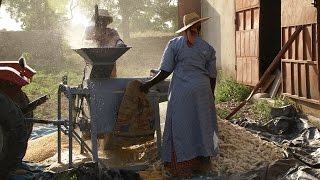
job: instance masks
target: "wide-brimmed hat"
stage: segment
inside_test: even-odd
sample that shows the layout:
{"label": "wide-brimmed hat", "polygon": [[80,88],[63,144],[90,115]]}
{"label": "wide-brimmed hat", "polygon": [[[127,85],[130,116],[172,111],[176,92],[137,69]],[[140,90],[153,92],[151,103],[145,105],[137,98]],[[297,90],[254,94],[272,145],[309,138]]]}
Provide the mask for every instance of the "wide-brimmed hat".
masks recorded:
{"label": "wide-brimmed hat", "polygon": [[183,20],[184,27],[183,27],[177,31],[175,32],[178,33],[182,32],[184,31],[193,25],[199,22],[203,22],[209,19],[211,17],[207,17],[201,18],[200,17],[197,13],[193,12],[192,13],[184,15]]}
{"label": "wide-brimmed hat", "polygon": [[[98,9],[98,12],[99,18],[105,19],[107,22],[107,24],[111,24],[113,21],[113,17],[109,14],[108,10],[102,9]],[[95,14],[93,15],[91,20],[94,21],[95,19]]]}

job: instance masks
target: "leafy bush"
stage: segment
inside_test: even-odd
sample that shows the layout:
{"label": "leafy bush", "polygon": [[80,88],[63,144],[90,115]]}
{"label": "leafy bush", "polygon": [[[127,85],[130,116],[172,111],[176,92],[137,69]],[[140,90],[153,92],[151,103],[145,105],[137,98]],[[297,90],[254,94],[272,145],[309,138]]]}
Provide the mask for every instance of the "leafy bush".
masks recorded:
{"label": "leafy bush", "polygon": [[272,118],[271,115],[271,109],[272,105],[266,100],[259,100],[252,105],[251,110],[255,119],[266,122]]}
{"label": "leafy bush", "polygon": [[218,83],[217,82],[216,94],[215,92],[217,102],[224,102],[233,100],[234,101],[242,101],[246,99],[249,95],[251,91],[251,90],[249,87],[242,84],[237,83],[236,81],[231,78],[222,76]]}
{"label": "leafy bush", "polygon": [[275,100],[274,103],[274,105],[272,106],[277,107],[281,107],[285,106],[290,105],[296,106],[295,102],[290,99],[291,98],[286,97],[280,98],[281,97],[277,97],[273,100]]}
{"label": "leafy bush", "polygon": [[254,103],[252,106],[251,110],[253,115],[255,119],[266,122],[272,118],[271,115],[271,108],[274,107],[281,107],[289,105],[295,105],[294,103],[290,98],[286,97],[283,98],[277,97],[272,100],[274,100],[273,103],[271,103],[266,100],[260,100]]}

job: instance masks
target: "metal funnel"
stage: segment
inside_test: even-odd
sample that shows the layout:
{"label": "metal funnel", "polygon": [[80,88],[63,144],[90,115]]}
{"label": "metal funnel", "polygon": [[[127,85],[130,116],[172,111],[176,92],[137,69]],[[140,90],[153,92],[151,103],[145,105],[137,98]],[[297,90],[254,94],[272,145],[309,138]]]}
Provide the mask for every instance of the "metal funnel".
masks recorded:
{"label": "metal funnel", "polygon": [[93,79],[106,78],[110,78],[114,65],[117,59],[122,56],[125,52],[131,48],[132,47],[112,47],[110,48],[90,48],[72,49],[76,52],[87,62],[87,65],[85,71],[85,79]]}
{"label": "metal funnel", "polygon": [[99,64],[103,65],[112,64],[128,50],[132,47],[113,47],[111,48],[90,48],[72,49],[76,52],[88,63],[94,65],[99,65]]}

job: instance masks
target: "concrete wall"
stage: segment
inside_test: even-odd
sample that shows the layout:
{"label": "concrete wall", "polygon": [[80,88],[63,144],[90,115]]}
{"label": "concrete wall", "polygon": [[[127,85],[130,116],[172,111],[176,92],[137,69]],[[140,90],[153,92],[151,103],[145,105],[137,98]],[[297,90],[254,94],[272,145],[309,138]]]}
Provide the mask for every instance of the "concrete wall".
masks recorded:
{"label": "concrete wall", "polygon": [[235,77],[235,44],[235,4],[234,0],[202,0],[201,2],[202,4],[201,9],[203,17],[207,16],[212,17],[202,25],[202,34],[203,38],[209,42],[216,50],[217,54],[217,63],[218,67],[222,69],[223,73]]}

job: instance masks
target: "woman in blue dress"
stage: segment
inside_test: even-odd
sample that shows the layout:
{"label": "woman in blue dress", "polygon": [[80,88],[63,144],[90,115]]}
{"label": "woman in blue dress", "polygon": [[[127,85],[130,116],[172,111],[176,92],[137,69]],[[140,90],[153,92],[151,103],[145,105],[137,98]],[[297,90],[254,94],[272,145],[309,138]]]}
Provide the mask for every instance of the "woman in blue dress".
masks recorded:
{"label": "woman in blue dress", "polygon": [[161,61],[159,73],[153,78],[142,85],[141,90],[147,93],[152,86],[167,78],[172,72],[173,74],[169,89],[168,103],[161,156],[165,166],[173,176],[188,176],[197,173],[205,172],[211,169],[211,162],[210,158],[216,156],[218,152],[218,133],[217,120],[214,101],[214,93],[217,75],[215,49],[200,37],[201,23],[209,18],[201,18],[195,13],[185,14],[183,19],[184,27],[177,31],[177,33],[184,32],[183,36],[176,37],[169,41],[165,50]]}

